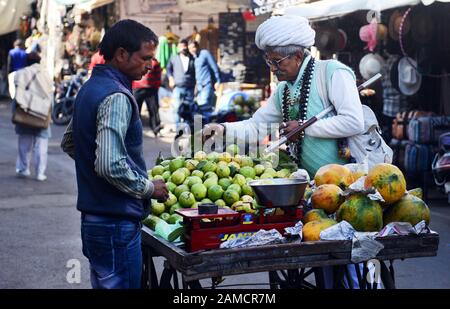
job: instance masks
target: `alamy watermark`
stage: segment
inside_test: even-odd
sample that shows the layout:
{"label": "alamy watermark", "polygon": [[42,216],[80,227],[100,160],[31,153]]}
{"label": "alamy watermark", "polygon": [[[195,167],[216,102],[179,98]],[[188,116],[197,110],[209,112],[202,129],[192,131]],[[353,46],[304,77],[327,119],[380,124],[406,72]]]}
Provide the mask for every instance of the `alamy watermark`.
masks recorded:
{"label": "alamy watermark", "polygon": [[69,259],[66,263],[66,268],[70,268],[66,275],[66,281],[70,284],[80,284],[81,282],[81,262],[77,259]]}
{"label": "alamy watermark", "polygon": [[381,282],[381,265],[379,260],[375,259],[372,259],[366,262],[366,266],[368,270],[366,277],[366,281],[370,284],[374,284],[375,283],[380,284]]}

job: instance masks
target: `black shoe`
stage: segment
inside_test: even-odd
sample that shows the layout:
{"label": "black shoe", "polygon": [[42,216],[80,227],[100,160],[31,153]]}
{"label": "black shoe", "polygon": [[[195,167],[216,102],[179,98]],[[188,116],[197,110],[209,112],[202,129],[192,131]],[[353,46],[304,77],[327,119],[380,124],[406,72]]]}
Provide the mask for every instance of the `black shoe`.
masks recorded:
{"label": "black shoe", "polygon": [[153,131],[153,132],[155,136],[155,137],[159,137],[157,136],[161,133],[159,132],[165,127],[161,125],[158,125]]}

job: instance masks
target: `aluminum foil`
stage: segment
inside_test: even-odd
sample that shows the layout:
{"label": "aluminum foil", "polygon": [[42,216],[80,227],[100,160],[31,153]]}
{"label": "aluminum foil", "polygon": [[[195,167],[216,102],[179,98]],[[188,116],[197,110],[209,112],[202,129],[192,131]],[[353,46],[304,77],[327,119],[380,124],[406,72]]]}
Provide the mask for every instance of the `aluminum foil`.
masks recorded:
{"label": "aluminum foil", "polygon": [[225,241],[226,242],[221,243],[220,248],[238,248],[258,246],[266,245],[270,244],[283,242],[286,239],[275,229],[268,230],[270,231],[264,230],[260,230],[252,236],[243,238],[237,238]]}
{"label": "aluminum foil", "polygon": [[343,220],[337,224],[330,227],[321,232],[320,236],[321,240],[352,240],[352,245],[351,258],[352,262],[357,263],[364,261],[369,260],[375,257],[378,253],[384,246],[379,242],[374,239],[378,233],[374,232],[370,233],[364,232],[357,232],[347,221]]}
{"label": "aluminum foil", "polygon": [[323,240],[352,240],[354,235],[355,231],[351,224],[350,224],[346,221],[344,220],[324,230],[320,233],[320,239]]}
{"label": "aluminum foil", "polygon": [[302,240],[302,235],[303,223],[300,221],[296,223],[294,227],[288,227],[284,229],[286,233],[290,235],[291,236],[299,236],[299,240]]}
{"label": "aluminum foil", "polygon": [[384,245],[378,241],[374,239],[377,233],[376,232],[372,233],[363,232],[355,232],[352,242],[351,260],[353,263],[357,263],[369,260],[375,257],[384,247]]}
{"label": "aluminum foil", "polygon": [[365,189],[364,184],[366,177],[367,176],[363,176],[349,186],[347,190],[344,191],[342,195],[344,196],[348,196],[357,193],[361,193],[366,195],[372,200],[380,202],[384,202],[384,200],[380,193],[375,189],[373,188]]}
{"label": "aluminum foil", "polygon": [[402,235],[417,234],[415,235],[421,234],[436,233],[430,229],[426,224],[425,220],[422,220],[413,227],[409,222],[392,222],[386,225],[382,230],[378,232],[377,237],[383,237],[391,235]]}

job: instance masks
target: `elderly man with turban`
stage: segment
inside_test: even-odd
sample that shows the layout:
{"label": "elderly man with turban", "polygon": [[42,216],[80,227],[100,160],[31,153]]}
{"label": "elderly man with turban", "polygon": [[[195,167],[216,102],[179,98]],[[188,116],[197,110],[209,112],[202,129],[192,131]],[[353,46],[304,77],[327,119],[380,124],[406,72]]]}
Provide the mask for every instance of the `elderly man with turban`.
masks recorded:
{"label": "elderly man with turban", "polygon": [[265,52],[265,61],[280,82],[266,105],[257,110],[251,119],[239,122],[222,124],[218,127],[226,131],[227,141],[231,138],[245,139],[255,135],[262,124],[280,124],[280,133],[284,135],[296,128],[304,121],[324,110],[330,103],[324,101],[319,93],[319,87],[327,91],[329,100],[335,108],[336,113],[318,121],[306,129],[304,133],[295,135],[289,142],[288,147],[290,154],[299,166],[307,170],[312,177],[321,166],[332,163],[345,164],[349,159],[339,155],[338,139],[360,134],[364,130],[363,111],[355,81],[355,75],[350,68],[335,60],[327,61],[317,61],[310,55],[308,48],[314,44],[315,32],[309,24],[308,20],[299,16],[286,15],[271,17],[259,26],[257,30],[255,39],[257,47]]}

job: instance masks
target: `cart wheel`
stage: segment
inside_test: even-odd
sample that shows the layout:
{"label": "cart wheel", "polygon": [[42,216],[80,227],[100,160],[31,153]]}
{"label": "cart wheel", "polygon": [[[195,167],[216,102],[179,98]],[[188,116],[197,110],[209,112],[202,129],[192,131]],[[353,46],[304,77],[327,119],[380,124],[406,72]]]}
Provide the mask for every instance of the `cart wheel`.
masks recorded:
{"label": "cart wheel", "polygon": [[390,271],[382,260],[377,260],[379,264],[375,266],[380,268],[375,270],[374,277],[369,277],[370,280],[368,280],[368,276],[372,276],[369,271],[367,266],[368,265],[364,263],[362,276],[359,270],[358,264],[355,264],[356,271],[358,275],[359,289],[377,289],[381,288],[378,282],[382,283],[384,289],[395,289],[394,272],[392,261],[391,262]]}
{"label": "cart wheel", "polygon": [[316,275],[316,269],[312,268],[308,270],[305,268],[301,268],[299,269],[294,269],[274,271],[269,271],[269,279],[270,289],[315,289],[318,287],[305,280],[306,278],[313,274]]}
{"label": "cart wheel", "polygon": [[384,262],[385,261],[380,261],[381,271],[380,273],[381,279],[386,290],[387,289],[396,289],[395,285],[394,276],[394,271],[392,263],[392,260],[391,263],[391,267],[390,265],[391,270],[388,269]]}

